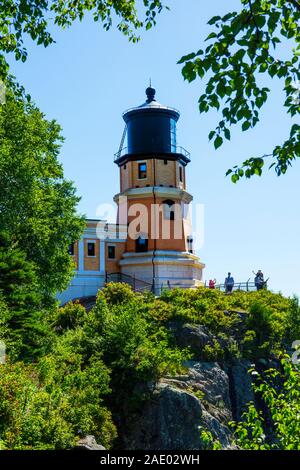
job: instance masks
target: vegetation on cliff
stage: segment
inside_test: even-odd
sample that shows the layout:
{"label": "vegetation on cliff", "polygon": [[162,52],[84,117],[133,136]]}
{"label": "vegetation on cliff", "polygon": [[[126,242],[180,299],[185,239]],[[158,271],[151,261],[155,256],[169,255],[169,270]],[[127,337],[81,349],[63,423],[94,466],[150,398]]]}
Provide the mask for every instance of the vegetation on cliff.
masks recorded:
{"label": "vegetation on cliff", "polygon": [[[80,436],[92,433],[107,448],[115,445],[118,433],[122,432],[122,420],[125,414],[133,413],[148,397],[140,384],[158,381],[160,377],[183,373],[185,361],[193,359],[194,351],[179,346],[173,327],[180,328],[185,324],[205,325],[214,339],[200,351],[204,361],[233,362],[245,357],[255,362],[259,359],[276,361],[285,350],[290,348],[292,341],[299,338],[300,310],[296,299],[291,299],[266,291],[249,293],[239,292],[227,295],[215,290],[204,289],[165,291],[159,299],[149,293],[135,294],[126,284],[110,284],[98,294],[96,305],[89,313],[78,303],[71,303],[61,308],[51,305],[40,317],[32,314],[37,308],[35,303],[26,311],[34,332],[34,341],[28,339],[28,325],[26,321],[11,321],[15,318],[26,318],[22,296],[28,296],[32,287],[25,283],[11,284],[10,290],[1,284],[0,321],[1,337],[7,344],[7,363],[0,366],[0,423],[1,449],[60,449],[73,447]],[[295,379],[300,374],[290,362],[285,362],[285,367],[267,374],[285,374],[289,378],[283,383],[281,396],[275,396],[276,390],[264,382],[261,392],[271,410],[277,408],[280,400],[280,412],[285,417],[280,428],[281,435],[289,435],[289,417],[299,405],[299,397],[296,392]],[[241,447],[256,448],[258,435],[263,427],[263,418],[252,404],[243,424],[236,424],[235,436]],[[293,431],[293,440],[281,439],[278,448],[298,448],[300,440]],[[0,270],[8,254],[0,250]],[[20,257],[20,270],[24,260]],[[261,446],[270,444],[261,442]]]}

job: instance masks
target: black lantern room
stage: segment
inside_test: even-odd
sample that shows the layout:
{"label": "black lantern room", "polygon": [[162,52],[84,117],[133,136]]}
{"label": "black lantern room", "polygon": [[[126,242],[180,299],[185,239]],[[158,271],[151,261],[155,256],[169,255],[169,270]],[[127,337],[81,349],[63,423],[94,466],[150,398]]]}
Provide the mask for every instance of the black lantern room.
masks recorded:
{"label": "black lantern room", "polygon": [[[150,87],[146,89],[147,100],[143,105],[128,110],[122,115],[126,125],[119,152],[115,156],[116,163],[120,165],[129,160],[133,160],[141,158],[157,158],[177,160],[181,160],[185,165],[190,161],[188,152],[177,144],[177,124],[180,114],[178,110],[159,104],[154,97],[156,92],[154,88]],[[127,135],[127,145],[124,143]]]}

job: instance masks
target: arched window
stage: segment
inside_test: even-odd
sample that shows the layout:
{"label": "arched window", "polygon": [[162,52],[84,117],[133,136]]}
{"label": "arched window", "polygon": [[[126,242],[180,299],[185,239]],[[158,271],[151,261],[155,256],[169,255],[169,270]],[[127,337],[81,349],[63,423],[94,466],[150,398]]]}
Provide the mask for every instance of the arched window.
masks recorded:
{"label": "arched window", "polygon": [[140,236],[136,239],[136,252],[139,253],[147,252],[148,250],[148,239]]}
{"label": "arched window", "polygon": [[175,220],[175,202],[172,200],[165,200],[164,202],[163,200],[164,210],[164,215],[165,219],[173,221]]}

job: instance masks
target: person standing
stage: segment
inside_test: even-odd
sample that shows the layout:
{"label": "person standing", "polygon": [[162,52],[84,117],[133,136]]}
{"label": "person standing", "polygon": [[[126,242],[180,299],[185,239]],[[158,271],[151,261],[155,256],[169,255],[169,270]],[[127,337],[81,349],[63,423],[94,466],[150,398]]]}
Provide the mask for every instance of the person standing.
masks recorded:
{"label": "person standing", "polygon": [[259,269],[255,275],[255,279],[254,280],[257,291],[263,289],[265,284],[264,277],[264,275],[262,271],[260,270]]}
{"label": "person standing", "polygon": [[228,293],[228,294],[232,292],[234,285],[234,279],[231,274],[230,272],[229,272],[227,277],[226,277],[224,285],[225,285],[225,292]]}
{"label": "person standing", "polygon": [[215,289],[216,281],[216,279],[210,279],[209,282],[209,288],[211,289]]}

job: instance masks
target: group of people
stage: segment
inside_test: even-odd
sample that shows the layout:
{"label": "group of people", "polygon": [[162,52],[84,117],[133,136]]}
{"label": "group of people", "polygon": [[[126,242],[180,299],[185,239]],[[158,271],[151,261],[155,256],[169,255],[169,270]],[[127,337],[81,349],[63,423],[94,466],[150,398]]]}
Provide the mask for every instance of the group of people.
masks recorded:
{"label": "group of people", "polygon": [[[255,275],[254,282],[257,291],[262,290],[265,286],[267,281],[264,280],[264,275],[262,271],[258,270],[256,274],[253,270],[253,274]],[[231,293],[234,287],[235,282],[233,277],[231,273],[229,272],[226,278],[224,283],[225,291],[227,294]],[[214,289],[216,285],[216,279],[210,279],[209,282],[209,287],[210,289]]]}

